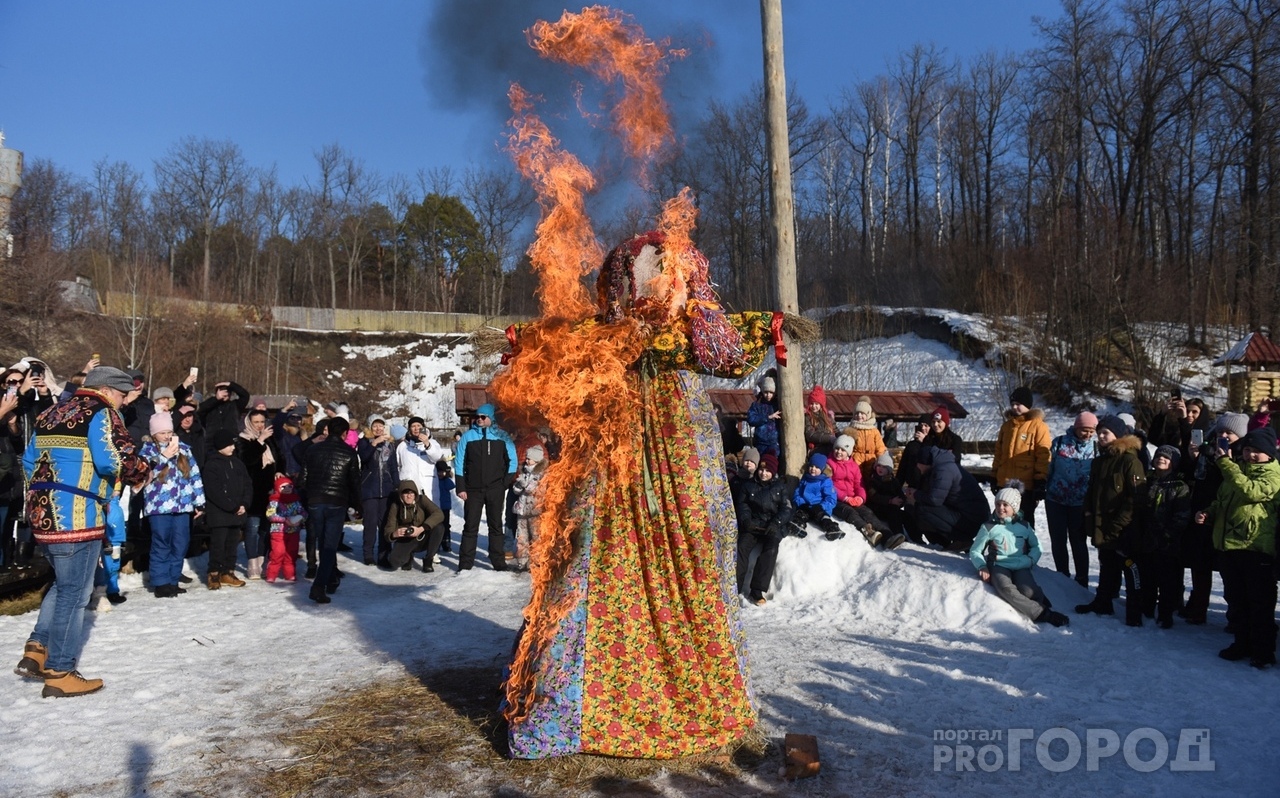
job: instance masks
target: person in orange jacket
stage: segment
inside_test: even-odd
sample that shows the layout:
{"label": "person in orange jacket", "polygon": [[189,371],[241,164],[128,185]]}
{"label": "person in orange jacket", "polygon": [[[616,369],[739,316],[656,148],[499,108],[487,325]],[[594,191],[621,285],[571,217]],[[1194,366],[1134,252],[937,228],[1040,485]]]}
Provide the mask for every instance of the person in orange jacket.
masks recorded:
{"label": "person in orange jacket", "polygon": [[1029,388],[1021,385],[1010,394],[1010,412],[999,432],[993,462],[993,486],[998,489],[1008,486],[1010,480],[1018,480],[1029,488],[1022,498],[1022,514],[1027,524],[1034,528],[1034,512],[1044,496],[1048,476],[1052,438],[1042,411],[1033,408],[1034,400]]}

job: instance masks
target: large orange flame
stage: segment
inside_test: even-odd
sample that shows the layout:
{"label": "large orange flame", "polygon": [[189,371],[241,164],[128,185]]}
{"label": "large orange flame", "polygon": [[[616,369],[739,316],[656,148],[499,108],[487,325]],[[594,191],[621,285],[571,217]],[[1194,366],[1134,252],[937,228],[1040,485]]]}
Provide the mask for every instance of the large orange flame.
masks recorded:
{"label": "large orange flame", "polygon": [[[508,94],[514,113],[509,147],[520,171],[537,191],[542,214],[529,255],[540,280],[539,297],[543,317],[519,331],[518,353],[490,387],[509,424],[525,428],[546,424],[562,440],[562,456],[549,467],[541,483],[541,519],[531,558],[532,596],[523,613],[526,624],[508,677],[506,715],[512,723],[526,717],[534,700],[537,658],[580,596],[552,594],[581,545],[572,516],[581,489],[606,467],[616,472],[629,471],[638,450],[641,425],[638,396],[627,374],[648,344],[643,326],[634,318],[606,324],[594,319],[597,309],[581,279],[601,264],[604,255],[584,209],[583,195],[596,187],[590,171],[565,150],[533,111],[530,97],[516,84]],[[623,14],[598,5],[576,14],[566,12],[557,23],[539,22],[529,32],[531,45],[548,58],[587,69],[606,83],[622,82],[623,92],[610,115],[627,151],[644,169],[672,139],[670,119],[660,91],[666,53]],[[677,243],[668,252],[685,252],[696,213],[688,190],[665,206],[659,228]],[[694,264],[682,262],[664,288],[672,294],[687,293],[687,277]]]}

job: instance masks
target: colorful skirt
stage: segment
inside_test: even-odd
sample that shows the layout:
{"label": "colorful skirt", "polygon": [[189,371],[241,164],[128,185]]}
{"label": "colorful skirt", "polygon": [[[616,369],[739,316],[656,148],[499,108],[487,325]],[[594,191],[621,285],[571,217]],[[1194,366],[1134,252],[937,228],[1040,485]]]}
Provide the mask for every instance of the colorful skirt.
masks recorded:
{"label": "colorful skirt", "polygon": [[726,479],[715,411],[697,373],[663,372],[639,385],[644,429],[630,473],[612,473],[607,466],[581,493],[572,518],[581,535],[580,553],[548,596],[550,606],[571,595],[574,604],[545,648],[536,654],[536,696],[528,716],[510,726],[510,752],[517,759],[584,753],[637,758],[672,758],[718,749],[740,738],[757,720],[748,686],[748,668],[735,585],[736,523]]}

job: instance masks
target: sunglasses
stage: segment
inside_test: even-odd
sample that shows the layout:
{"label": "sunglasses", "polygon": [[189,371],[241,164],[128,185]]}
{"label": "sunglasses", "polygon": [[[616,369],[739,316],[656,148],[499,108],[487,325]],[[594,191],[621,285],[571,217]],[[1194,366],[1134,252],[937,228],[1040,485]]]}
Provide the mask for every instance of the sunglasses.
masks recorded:
{"label": "sunglasses", "polygon": [[5,385],[8,386],[17,386],[21,385],[22,380],[6,380]]}

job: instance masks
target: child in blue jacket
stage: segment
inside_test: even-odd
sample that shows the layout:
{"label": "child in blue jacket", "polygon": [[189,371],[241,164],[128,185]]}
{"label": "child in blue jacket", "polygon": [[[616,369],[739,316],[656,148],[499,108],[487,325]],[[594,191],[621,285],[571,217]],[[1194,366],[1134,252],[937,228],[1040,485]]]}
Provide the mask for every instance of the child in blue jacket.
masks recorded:
{"label": "child in blue jacket", "polygon": [[757,397],[748,410],[747,421],[754,429],[753,444],[760,454],[772,454],[779,457],[781,456],[778,420],[782,417],[775,398],[776,384],[772,376],[764,376],[757,383]]}
{"label": "child in blue jacket", "polygon": [[827,540],[838,540],[844,536],[837,522],[831,515],[837,505],[837,496],[833,480],[825,471],[828,463],[826,456],[816,452],[810,455],[805,471],[795,489],[793,495],[794,511],[791,522],[792,535],[803,538],[807,533],[806,523],[812,521],[826,533]]}
{"label": "child in blue jacket", "polygon": [[1052,610],[1042,590],[1035,581],[1032,569],[1042,555],[1034,529],[1024,523],[1019,513],[1021,498],[1021,482],[1011,479],[1009,486],[996,493],[995,510],[991,519],[981,527],[968,554],[982,581],[991,583],[999,596],[1028,618],[1037,623],[1049,623],[1056,627],[1067,625],[1069,621],[1067,617]]}

